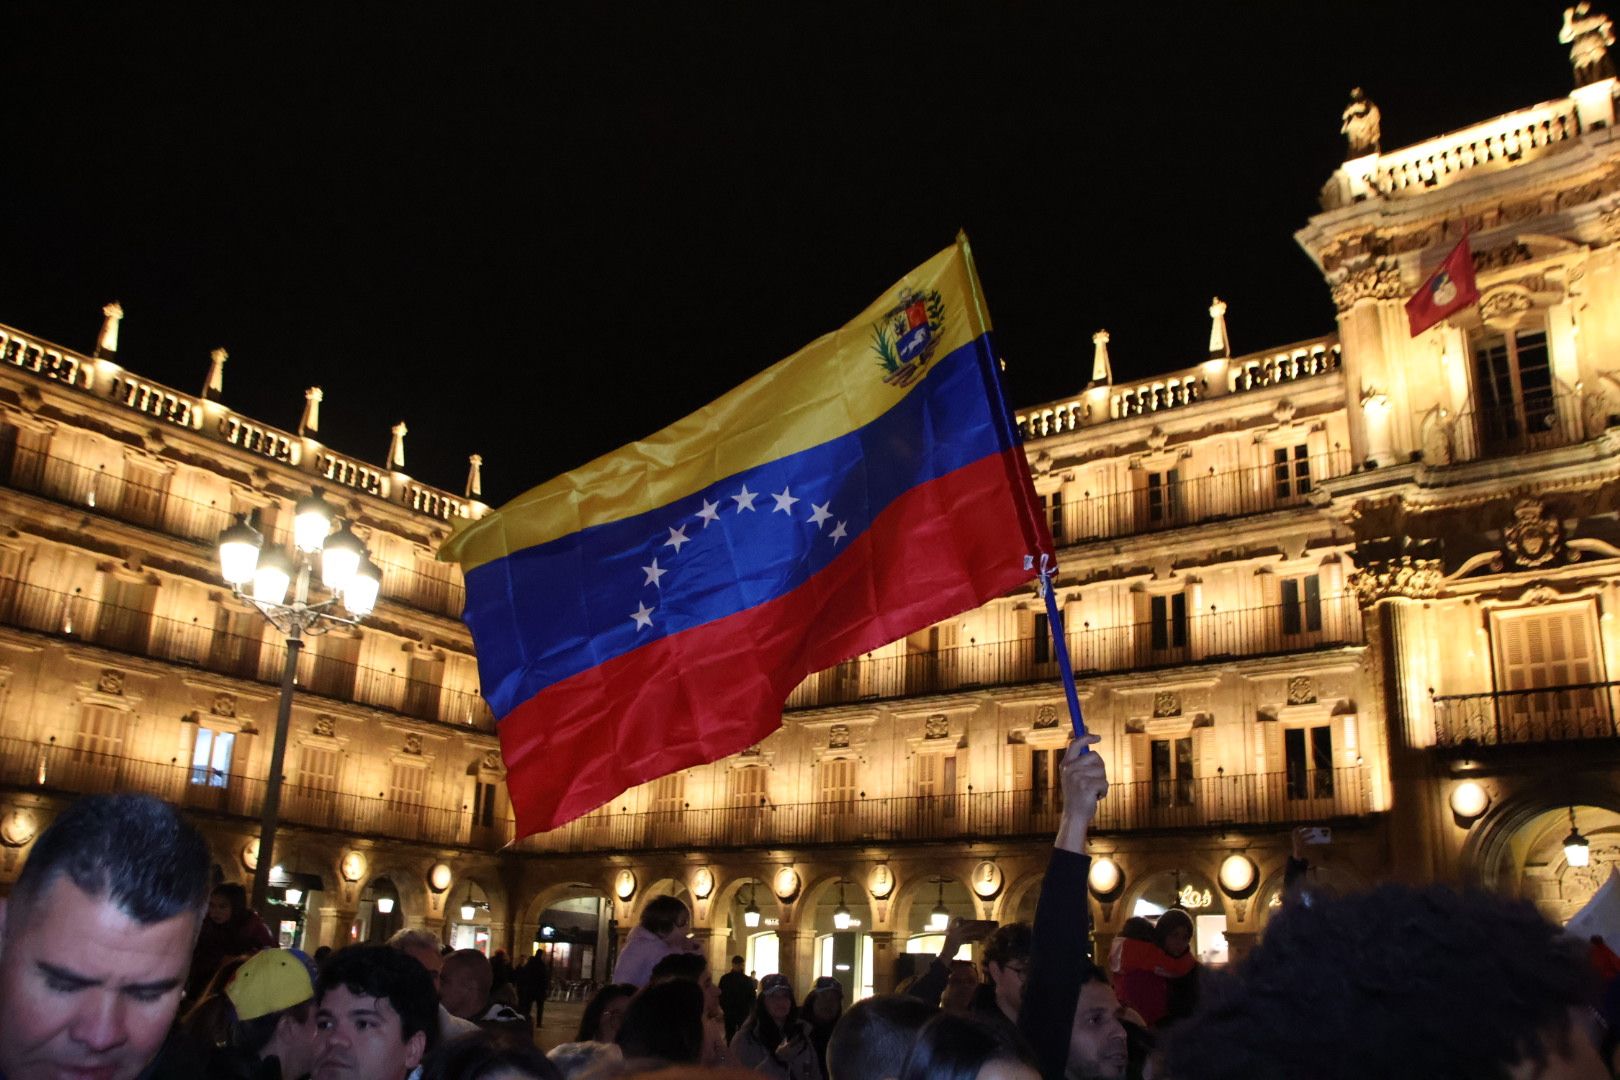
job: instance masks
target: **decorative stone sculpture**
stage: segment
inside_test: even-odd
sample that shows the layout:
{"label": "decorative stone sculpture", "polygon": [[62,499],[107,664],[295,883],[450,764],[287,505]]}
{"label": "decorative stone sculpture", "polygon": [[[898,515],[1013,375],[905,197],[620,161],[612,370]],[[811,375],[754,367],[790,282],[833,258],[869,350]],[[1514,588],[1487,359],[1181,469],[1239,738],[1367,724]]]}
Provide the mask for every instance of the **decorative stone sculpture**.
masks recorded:
{"label": "decorative stone sculpture", "polygon": [[1366,97],[1361,87],[1352,88],[1350,102],[1341,114],[1341,133],[1347,137],[1348,147],[1347,160],[1379,153],[1381,148],[1381,114],[1376,105]]}
{"label": "decorative stone sculpture", "polygon": [[1616,75],[1613,63],[1607,55],[1608,47],[1615,44],[1612,20],[1604,14],[1591,12],[1591,4],[1584,0],[1571,8],[1565,8],[1564,21],[1559,34],[1559,42],[1570,46],[1570,56],[1576,89]]}
{"label": "decorative stone sculpture", "polygon": [[1558,518],[1549,515],[1543,503],[1536,499],[1524,499],[1517,503],[1514,510],[1515,521],[1503,531],[1504,547],[1516,565],[1529,568],[1543,565],[1554,560],[1564,548],[1564,533],[1562,524]]}

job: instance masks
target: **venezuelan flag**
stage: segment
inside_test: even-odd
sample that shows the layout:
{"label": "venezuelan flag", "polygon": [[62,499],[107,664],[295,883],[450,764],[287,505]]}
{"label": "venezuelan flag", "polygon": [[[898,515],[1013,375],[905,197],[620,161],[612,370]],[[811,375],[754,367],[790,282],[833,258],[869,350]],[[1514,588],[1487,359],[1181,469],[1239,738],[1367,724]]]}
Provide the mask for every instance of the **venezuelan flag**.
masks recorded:
{"label": "venezuelan flag", "polygon": [[740,751],[778,728],[785,697],[808,675],[983,603],[1034,577],[1030,558],[1052,548],[1002,390],[988,323],[965,238],[897,283],[859,317],[664,430],[541,485],[451,536],[439,557],[461,562],[485,695],[496,714],[520,835],[557,827],[642,782]]}

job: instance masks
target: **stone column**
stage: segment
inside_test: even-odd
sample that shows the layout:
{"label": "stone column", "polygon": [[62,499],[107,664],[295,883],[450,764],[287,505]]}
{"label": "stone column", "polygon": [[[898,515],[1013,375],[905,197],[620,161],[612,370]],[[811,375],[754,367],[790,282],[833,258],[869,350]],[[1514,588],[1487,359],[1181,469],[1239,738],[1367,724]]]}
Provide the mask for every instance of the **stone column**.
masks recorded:
{"label": "stone column", "polygon": [[872,941],[873,970],[869,973],[875,994],[891,993],[896,982],[894,968],[896,954],[894,950],[895,934],[888,931],[873,932],[867,935]]}
{"label": "stone column", "polygon": [[710,928],[701,928],[693,927],[690,932],[691,939],[698,944],[701,952],[708,960],[711,974],[717,976],[729,970],[727,951],[729,937],[727,933]]}
{"label": "stone column", "polygon": [[333,906],[323,906],[315,912],[313,941],[310,947],[311,951],[324,945],[336,950],[349,944],[349,930],[358,913],[357,911]]}
{"label": "stone column", "polygon": [[787,977],[794,990],[796,1000],[801,1000],[812,982],[814,966],[813,958],[814,934],[787,927],[778,929],[781,973]]}
{"label": "stone column", "polygon": [[1391,853],[1396,877],[1416,884],[1442,880],[1440,861],[1443,848],[1439,834],[1438,790],[1429,749],[1435,744],[1434,718],[1427,690],[1431,682],[1420,627],[1421,603],[1438,595],[1442,573],[1440,560],[1402,556],[1368,562],[1353,573],[1351,582],[1364,611],[1385,717],[1386,740],[1389,750],[1391,802]]}

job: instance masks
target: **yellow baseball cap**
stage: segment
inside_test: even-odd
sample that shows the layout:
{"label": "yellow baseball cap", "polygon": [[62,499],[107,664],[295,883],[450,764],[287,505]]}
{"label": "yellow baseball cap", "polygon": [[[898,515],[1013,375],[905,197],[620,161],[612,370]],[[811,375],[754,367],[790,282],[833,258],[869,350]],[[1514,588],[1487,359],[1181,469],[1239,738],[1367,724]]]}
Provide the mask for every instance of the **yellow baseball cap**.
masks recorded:
{"label": "yellow baseball cap", "polygon": [[310,962],[297,950],[279,949],[264,949],[249,958],[237,971],[224,991],[234,1007],[239,1020],[251,1020],[287,1009],[312,999],[314,995]]}

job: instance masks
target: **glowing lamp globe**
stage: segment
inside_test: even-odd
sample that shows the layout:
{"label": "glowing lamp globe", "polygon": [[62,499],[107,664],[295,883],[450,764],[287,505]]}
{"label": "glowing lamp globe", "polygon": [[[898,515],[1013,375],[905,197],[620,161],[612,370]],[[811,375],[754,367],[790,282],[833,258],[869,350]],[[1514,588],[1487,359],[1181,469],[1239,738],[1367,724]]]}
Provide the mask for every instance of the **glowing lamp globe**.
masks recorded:
{"label": "glowing lamp globe", "polygon": [[301,499],[295,504],[294,531],[294,544],[301,552],[312,553],[320,551],[329,533],[332,519],[332,509],[316,489],[312,494]]}

